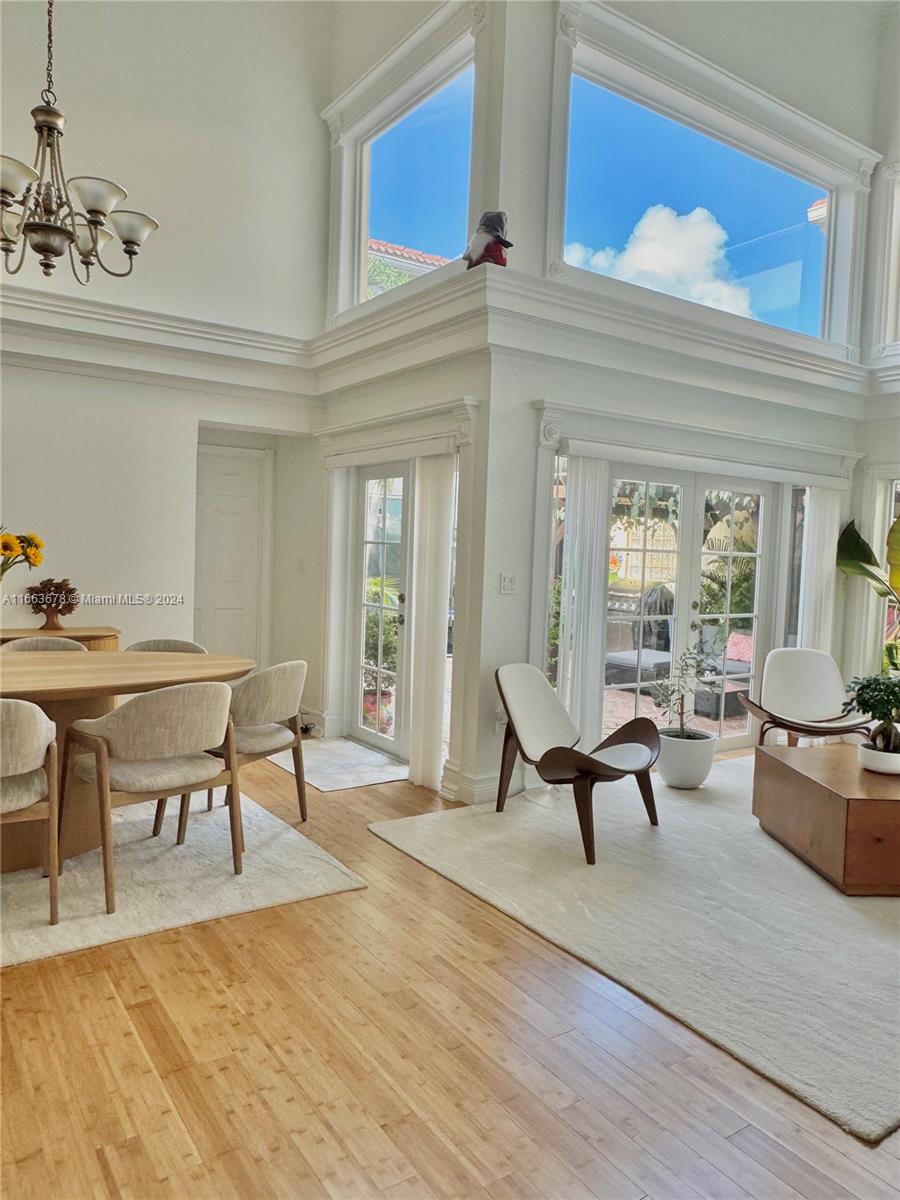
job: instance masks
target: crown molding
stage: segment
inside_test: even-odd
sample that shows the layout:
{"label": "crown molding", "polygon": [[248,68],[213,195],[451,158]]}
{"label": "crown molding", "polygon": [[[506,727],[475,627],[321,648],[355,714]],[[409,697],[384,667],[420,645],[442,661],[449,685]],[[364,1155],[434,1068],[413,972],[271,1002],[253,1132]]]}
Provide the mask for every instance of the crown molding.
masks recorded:
{"label": "crown molding", "polygon": [[[335,327],[306,341],[250,330],[14,287],[5,288],[2,302],[5,362],[160,382],[175,386],[285,399],[328,398],[367,383],[473,354],[497,352],[554,361],[576,369],[608,368],[850,417],[862,417],[862,399],[870,390],[870,367],[853,361],[847,347],[771,327],[567,266],[558,280],[503,269],[459,270],[432,280],[427,276],[358,307]],[[875,366],[877,389],[893,388],[898,363],[892,356]]]}

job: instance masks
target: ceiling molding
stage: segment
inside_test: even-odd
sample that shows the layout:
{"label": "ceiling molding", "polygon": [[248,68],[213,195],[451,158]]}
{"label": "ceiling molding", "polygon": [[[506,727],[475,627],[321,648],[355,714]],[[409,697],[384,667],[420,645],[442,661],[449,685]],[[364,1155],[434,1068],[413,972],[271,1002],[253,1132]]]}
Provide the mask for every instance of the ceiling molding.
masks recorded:
{"label": "ceiling molding", "polygon": [[[538,358],[588,370],[607,368],[852,417],[862,417],[863,399],[873,389],[871,368],[851,360],[847,347],[768,326],[618,281],[569,268],[558,281],[509,270],[485,268],[416,282],[361,306],[335,327],[306,341],[78,298],[51,296],[36,289],[6,287],[2,301],[5,362],[93,373],[110,372],[173,386],[324,400],[365,383],[474,354],[498,352]],[[884,355],[876,369],[878,391],[894,388],[897,367],[892,355]]]}

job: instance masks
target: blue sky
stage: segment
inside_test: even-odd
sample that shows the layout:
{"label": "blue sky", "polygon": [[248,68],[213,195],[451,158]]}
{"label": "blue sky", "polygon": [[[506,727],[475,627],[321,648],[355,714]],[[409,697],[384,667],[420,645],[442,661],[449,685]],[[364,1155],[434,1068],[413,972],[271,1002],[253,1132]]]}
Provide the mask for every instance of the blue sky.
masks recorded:
{"label": "blue sky", "polygon": [[373,141],[370,148],[369,236],[450,258],[460,258],[471,232],[467,230],[474,67],[468,68],[397,124]]}
{"label": "blue sky", "polygon": [[[807,208],[826,192],[582,78],[573,75],[565,237],[567,260],[576,265],[813,335],[819,332],[825,239],[822,231],[807,221]],[[471,66],[399,123],[371,142],[369,236],[452,258],[461,255],[469,235],[467,216],[474,71]],[[515,243],[516,214],[510,211],[510,234]]]}

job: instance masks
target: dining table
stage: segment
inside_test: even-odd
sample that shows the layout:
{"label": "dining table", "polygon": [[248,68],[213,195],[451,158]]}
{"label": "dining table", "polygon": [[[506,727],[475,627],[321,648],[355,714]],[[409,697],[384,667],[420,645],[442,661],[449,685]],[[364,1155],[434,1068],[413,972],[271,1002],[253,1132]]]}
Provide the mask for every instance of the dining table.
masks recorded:
{"label": "dining table", "polygon": [[[88,653],[40,652],[0,654],[0,696],[29,701],[38,705],[55,724],[61,765],[66,729],[76,720],[101,716],[115,708],[119,698],[185,683],[234,680],[247,674],[257,665],[253,659],[217,654],[98,651]],[[72,794],[67,797],[60,837],[60,861],[100,846],[100,830],[95,788],[73,779]],[[0,870],[7,872],[43,864],[45,833],[39,822],[23,822],[6,826],[0,846]]]}

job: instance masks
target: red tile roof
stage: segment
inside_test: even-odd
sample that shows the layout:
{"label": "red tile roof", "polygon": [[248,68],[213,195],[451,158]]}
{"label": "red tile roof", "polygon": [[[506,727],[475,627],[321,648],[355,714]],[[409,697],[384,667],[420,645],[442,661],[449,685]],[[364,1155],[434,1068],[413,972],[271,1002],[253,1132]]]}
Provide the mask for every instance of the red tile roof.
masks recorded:
{"label": "red tile roof", "polygon": [[376,254],[382,254],[429,266],[436,267],[446,264],[451,260],[444,257],[404,246],[370,238],[368,242],[369,252]]}

